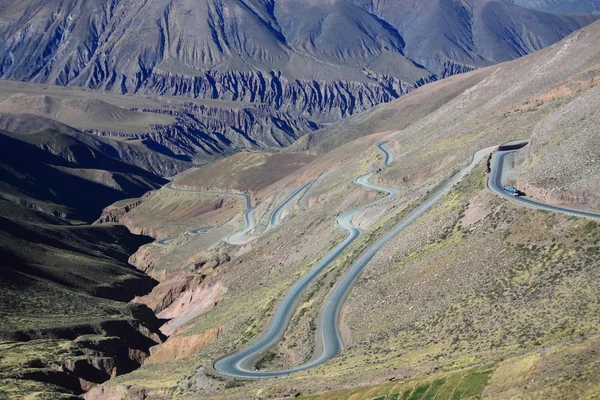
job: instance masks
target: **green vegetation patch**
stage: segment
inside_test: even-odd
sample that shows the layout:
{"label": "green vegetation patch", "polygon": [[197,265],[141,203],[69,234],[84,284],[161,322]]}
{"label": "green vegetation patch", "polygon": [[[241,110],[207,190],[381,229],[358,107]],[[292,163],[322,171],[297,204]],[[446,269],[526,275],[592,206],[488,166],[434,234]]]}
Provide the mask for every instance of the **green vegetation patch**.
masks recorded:
{"label": "green vegetation patch", "polygon": [[25,398],[46,399],[52,399],[71,398],[65,389],[52,384],[23,379],[27,374],[36,373],[42,373],[60,365],[68,358],[76,357],[71,348],[71,342],[67,340],[35,340],[27,342],[0,342],[0,399],[21,399]]}
{"label": "green vegetation patch", "polygon": [[454,392],[452,399],[460,399],[472,397],[480,395],[485,384],[489,378],[491,374],[491,370],[469,374],[464,376],[458,388]]}
{"label": "green vegetation patch", "polygon": [[[439,400],[462,399],[480,396],[489,378],[495,370],[496,365],[488,365],[447,373],[439,373],[432,376],[388,383],[316,395],[301,397],[302,400],[333,400],[342,399],[363,400],[421,400],[432,399]],[[376,392],[378,397],[372,397]]]}
{"label": "green vegetation patch", "polygon": [[436,397],[441,388],[445,386],[447,382],[448,381],[444,378],[445,379],[436,379],[436,380],[432,382],[429,389],[426,394],[422,397],[422,400],[432,400],[438,398]]}
{"label": "green vegetation patch", "polygon": [[411,396],[410,395],[409,400],[420,400],[428,390],[431,386],[431,382],[424,382],[420,384],[419,384],[413,392]]}

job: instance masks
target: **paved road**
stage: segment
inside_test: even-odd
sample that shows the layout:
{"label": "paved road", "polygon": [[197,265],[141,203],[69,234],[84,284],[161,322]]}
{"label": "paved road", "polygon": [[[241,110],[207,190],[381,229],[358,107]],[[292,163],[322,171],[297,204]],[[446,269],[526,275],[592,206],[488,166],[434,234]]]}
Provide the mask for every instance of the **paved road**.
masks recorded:
{"label": "paved road", "polygon": [[244,215],[245,226],[240,230],[232,234],[225,239],[226,242],[232,245],[236,245],[240,246],[248,243],[254,239],[248,238],[247,234],[254,229],[256,225],[256,221],[255,217],[256,207],[251,208],[247,209]]}
{"label": "paved road", "polygon": [[286,207],[298,198],[312,183],[312,181],[309,181],[297,189],[274,209],[269,218],[268,224],[265,230],[266,231],[275,227],[280,224],[283,218],[283,213]]}
{"label": "paved road", "polygon": [[[251,197],[248,195],[243,193],[229,192],[203,191],[192,189],[181,189],[173,187],[173,183],[172,182],[164,186],[165,189],[180,192],[197,193],[219,195],[223,195],[244,197],[246,210],[244,216],[245,226],[240,230],[232,234],[224,239],[226,242],[234,245],[242,245],[247,243],[250,241],[246,238],[246,234],[254,228],[256,224],[254,213],[257,207],[252,207]],[[188,233],[196,235],[203,233],[213,227],[204,227],[188,231]],[[169,238],[154,242],[159,245],[166,245],[178,238]]]}
{"label": "paved road", "polygon": [[389,241],[432,207],[476,166],[482,159],[493,152],[497,147],[481,150],[475,155],[471,164],[455,175],[430,196],[419,207],[415,209],[386,235],[362,253],[336,284],[327,297],[318,318],[315,351],[312,358],[306,363],[291,369],[280,371],[258,371],[253,369],[253,365],[282,338],[303,292],[312,280],[329,265],[361,233],[352,223],[352,219],[365,208],[381,202],[398,192],[393,189],[369,183],[372,173],[359,177],[356,182],[370,189],[381,190],[389,193],[386,197],[379,199],[350,211],[337,218],[337,224],[348,232],[347,237],[339,244],[302,278],[294,284],[278,306],[266,331],[250,346],[216,361],[213,366],[215,370],[225,375],[241,378],[265,378],[283,376],[299,371],[309,369],[328,361],[342,349],[343,343],[338,328],[339,319],[342,307],[355,281],[375,254]]}
{"label": "paved road", "polygon": [[394,161],[394,157],[390,150],[387,147],[388,141],[385,141],[378,144],[377,147],[384,153],[385,157],[384,162],[384,166],[388,166],[389,165]]}
{"label": "paved road", "polygon": [[262,378],[286,375],[294,372],[311,368],[325,361],[305,364],[289,370],[273,372],[253,371],[253,364],[278,342],[283,336],[291,318],[295,311],[299,299],[312,280],[326,268],[359,236],[360,230],[351,223],[353,217],[365,208],[381,201],[390,195],[396,193],[395,189],[381,187],[367,182],[372,174],[366,174],[355,181],[372,189],[381,189],[387,192],[388,196],[356,208],[338,217],[336,221],[339,226],[347,231],[347,237],[340,243],[304,276],[294,284],[278,306],[268,328],[258,340],[250,346],[240,351],[222,358],[214,363],[214,369],[225,375],[244,378]]}
{"label": "paved road", "polygon": [[[200,235],[205,233],[209,231],[212,227],[212,226],[190,230],[186,233],[192,235]],[[180,237],[170,237],[172,238],[168,238],[157,240],[154,243],[157,245],[162,246],[166,246],[168,245]]]}
{"label": "paved road", "polygon": [[[228,236],[223,240],[227,243],[240,246],[248,243],[255,238],[248,238],[247,234],[253,230],[256,226],[256,219],[255,217],[256,207],[252,207],[251,197],[243,193],[208,191],[201,191],[193,189],[181,189],[173,187],[173,183],[165,184],[165,189],[181,192],[186,192],[219,195],[240,196],[244,198],[245,202],[246,210],[244,214],[244,227]],[[300,195],[313,181],[306,183],[296,190],[281,203],[276,208],[270,216],[268,225],[266,230],[270,229],[276,226],[281,222],[283,213],[286,207]],[[198,235],[207,231],[213,227],[204,227],[188,231],[189,234]],[[165,246],[174,241],[177,237],[158,240],[154,243],[158,245]]]}
{"label": "paved road", "polygon": [[204,227],[196,229],[190,230],[188,232],[189,234],[194,235],[200,235],[207,232],[214,227],[212,226],[207,226],[209,227]]}
{"label": "paved road", "polygon": [[173,187],[173,183],[172,182],[164,186],[165,189],[181,192],[186,192],[208,194],[218,195],[239,196],[244,198],[246,207],[248,209],[252,208],[251,201],[251,197],[245,193],[229,192],[208,191],[204,191],[193,189],[182,189]]}
{"label": "paved road", "polygon": [[166,246],[177,239],[179,237],[170,237],[172,238],[168,238],[157,240],[154,243],[157,245],[162,246]]}
{"label": "paved road", "polygon": [[536,201],[525,196],[514,197],[507,194],[503,189],[504,183],[509,172],[510,167],[509,163],[511,158],[516,152],[516,150],[498,151],[492,156],[491,171],[488,183],[488,188],[496,194],[508,200],[513,201],[526,206],[542,210],[593,219],[600,219],[600,214],[561,207],[547,204]]}

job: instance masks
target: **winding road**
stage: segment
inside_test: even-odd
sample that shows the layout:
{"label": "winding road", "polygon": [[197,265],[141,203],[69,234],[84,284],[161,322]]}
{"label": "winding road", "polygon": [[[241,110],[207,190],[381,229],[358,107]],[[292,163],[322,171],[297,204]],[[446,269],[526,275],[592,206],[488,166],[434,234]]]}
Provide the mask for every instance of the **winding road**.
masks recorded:
{"label": "winding road", "polygon": [[283,218],[283,212],[287,206],[302,194],[312,183],[312,181],[309,181],[297,189],[274,209],[269,218],[268,224],[265,230],[266,231],[275,227],[280,224]]}
{"label": "winding road", "polygon": [[[247,234],[256,228],[257,222],[255,217],[256,207],[252,207],[251,197],[247,194],[243,193],[229,192],[205,191],[190,189],[183,189],[175,188],[172,182],[164,186],[165,189],[181,192],[234,196],[244,197],[246,210],[244,213],[244,227],[228,236],[223,240],[228,244],[241,246],[246,244],[256,238],[248,238]],[[270,216],[266,231],[275,227],[280,224],[283,218],[283,212],[285,208],[300,196],[313,182],[309,181],[297,189],[274,209]],[[179,237],[172,237],[155,241],[155,245],[166,246],[177,239]],[[203,228],[193,229],[187,232],[188,234],[197,235],[205,233],[213,227],[201,227]]]}
{"label": "winding road", "polygon": [[247,238],[247,234],[255,228],[256,224],[255,211],[256,213],[256,207],[250,207],[247,199],[247,209],[244,214],[244,218],[245,226],[240,230],[232,234],[225,239],[225,243],[226,242],[232,245],[236,245],[240,246],[248,243],[254,239],[250,238]]}
{"label": "winding road", "polygon": [[[315,352],[308,362],[290,369],[277,371],[262,371],[254,369],[254,364],[276,345],[283,336],[296,309],[299,299],[312,280],[336,259],[360,234],[360,230],[352,223],[352,219],[362,210],[383,201],[389,197],[397,194],[397,190],[370,183],[371,173],[358,178],[356,182],[367,188],[387,192],[387,196],[356,208],[337,218],[337,225],[347,231],[347,237],[340,243],[304,276],[294,284],[278,305],[268,326],[258,340],[251,345],[216,361],[213,365],[214,369],[221,374],[239,378],[264,378],[284,376],[299,371],[309,369],[324,363],[336,355],[342,349],[343,344],[338,327],[342,307],[353,285],[368,263],[384,245],[432,207],[476,166],[484,158],[497,149],[497,147],[490,147],[476,153],[470,165],[460,171],[427,198],[420,206],[413,210],[397,225],[393,229],[362,253],[348,269],[327,296],[318,318],[315,347]],[[378,148],[386,154],[385,164],[391,162],[385,143],[379,143]]]}
{"label": "winding road", "polygon": [[[474,168],[486,157],[493,153],[488,188],[496,194],[508,200],[534,208],[587,218],[600,219],[600,214],[549,205],[524,197],[513,197],[504,192],[503,187],[507,172],[506,158],[517,150],[498,151],[498,145],[481,150],[475,154],[470,164],[451,177],[406,216],[386,234],[365,250],[359,256],[336,283],[326,297],[318,317],[314,353],[309,361],[293,368],[277,371],[261,371],[254,368],[255,363],[260,359],[281,340],[297,307],[300,298],[311,282],[334,261],[362,232],[351,222],[356,215],[366,208],[373,206],[397,194],[398,190],[371,183],[372,173],[361,176],[354,181],[367,189],[385,192],[386,196],[360,206],[337,217],[336,222],[339,227],[347,232],[347,237],[325,256],[306,274],[293,285],[278,305],[266,329],[256,341],[247,347],[226,356],[214,362],[213,367],[218,373],[238,378],[262,378],[277,377],[312,368],[328,361],[342,350],[343,343],[339,330],[339,320],[343,306],[354,284],[364,269],[382,247],[430,209]],[[229,236],[226,241],[232,244],[245,244],[248,240],[244,236],[257,225],[254,217],[255,207],[251,207],[251,200],[248,195],[228,192],[201,192],[212,194],[224,194],[242,196],[246,199],[245,228]],[[279,224],[282,218],[282,213],[286,206],[303,192],[313,182],[308,182],[297,189],[289,196],[271,213],[267,230]],[[382,142],[376,146],[385,154],[384,167],[393,162],[393,155],[386,146],[388,142]],[[156,242],[165,245],[177,238],[168,238]],[[170,183],[168,189],[182,191],[194,191],[183,189],[174,189]],[[199,228],[198,233],[209,228]]]}
{"label": "winding road", "polygon": [[[180,192],[219,195],[236,196],[243,197],[245,201],[246,210],[244,214],[245,226],[240,230],[236,232],[224,239],[228,243],[236,245],[246,244],[248,242],[245,238],[246,233],[254,229],[256,222],[254,216],[254,214],[256,207],[252,207],[251,197],[248,195],[243,193],[229,192],[203,191],[192,189],[185,189],[175,188],[172,182],[164,186],[165,189]],[[187,233],[194,235],[199,235],[205,233],[213,227],[204,227],[190,230]],[[178,238],[179,237],[173,237],[158,240],[154,243],[160,246],[166,246]]]}
{"label": "winding road", "polygon": [[510,150],[506,151],[499,151],[494,154],[492,158],[490,176],[488,182],[488,188],[495,194],[508,200],[516,202],[522,205],[537,209],[580,217],[594,219],[600,219],[600,214],[551,205],[539,202],[523,196],[519,196],[515,197],[508,194],[503,190],[504,182],[506,182],[506,177],[508,168],[508,158],[516,153],[518,150]]}
{"label": "winding road", "polygon": [[383,152],[385,156],[384,161],[384,167],[390,165],[394,160],[393,152],[392,154],[387,147],[388,141],[385,141],[378,144],[377,147]]}
{"label": "winding road", "polygon": [[157,245],[162,246],[166,246],[177,239],[179,238],[177,237],[172,237],[170,238],[166,238],[158,240],[157,239],[154,243]]}
{"label": "winding road", "polygon": [[[339,330],[339,320],[343,306],[354,284],[364,269],[382,247],[431,208],[485,158],[493,153],[488,188],[496,194],[508,200],[534,208],[588,218],[600,219],[599,214],[548,205],[523,197],[514,197],[507,194],[502,189],[506,171],[506,158],[517,150],[498,151],[498,145],[481,150],[474,155],[471,163],[454,175],[428,196],[419,206],[414,209],[387,233],[364,251],[359,256],[336,283],[326,297],[317,319],[317,328],[315,340],[315,350],[311,359],[307,362],[293,368],[277,371],[262,371],[254,369],[255,363],[260,359],[282,339],[302,295],[312,281],[336,259],[362,232],[351,222],[358,213],[397,194],[395,189],[370,183],[372,173],[361,176],[355,182],[368,189],[386,192],[386,196],[358,207],[336,218],[336,224],[347,232],[346,238],[324,257],[305,275],[296,281],[275,309],[274,314],[266,328],[257,340],[247,347],[225,356],[213,363],[214,369],[221,374],[238,378],[261,378],[278,377],[315,367],[328,361],[342,350],[343,342]],[[310,182],[298,189],[273,211],[268,226],[275,226],[281,219],[281,212],[285,206],[308,186]],[[384,167],[393,162],[393,155],[387,148],[387,142],[382,142],[376,146],[385,154]]]}
{"label": "winding road", "polygon": [[[274,347],[283,336],[295,311],[300,298],[310,283],[339,256],[362,232],[352,223],[352,219],[360,212],[366,208],[381,202],[398,193],[395,189],[373,184],[369,182],[372,172],[356,179],[356,183],[360,184],[368,189],[384,191],[388,195],[372,202],[362,205],[339,216],[336,220],[337,225],[348,232],[346,238],[323,258],[306,274],[295,283],[281,301],[276,310],[267,328],[256,342],[246,348],[217,360],[213,365],[215,370],[225,375],[241,378],[266,378],[286,375],[299,371],[308,369],[323,363],[336,354],[329,345],[322,346],[324,351],[315,352],[315,356],[308,362],[297,367],[283,371],[256,371],[253,367],[255,362],[265,355],[267,351]],[[330,338],[332,333],[328,331],[321,334],[325,338]]]}
{"label": "winding road", "polygon": [[192,235],[199,235],[203,234],[207,232],[214,227],[210,226],[207,226],[209,227],[204,227],[196,229],[189,230],[188,233]]}

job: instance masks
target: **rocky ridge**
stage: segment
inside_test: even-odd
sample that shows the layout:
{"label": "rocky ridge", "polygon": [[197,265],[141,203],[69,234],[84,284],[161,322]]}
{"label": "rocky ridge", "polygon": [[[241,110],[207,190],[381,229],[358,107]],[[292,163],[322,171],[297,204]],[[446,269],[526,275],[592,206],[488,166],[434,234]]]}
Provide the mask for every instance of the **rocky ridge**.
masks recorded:
{"label": "rocky ridge", "polygon": [[[17,4],[4,0],[0,22],[0,77],[6,79],[70,86],[78,86],[122,94],[178,96],[234,102],[248,102],[255,106],[242,110],[198,110],[174,124],[155,129],[148,146],[169,154],[196,156],[205,162],[215,155],[246,149],[282,148],[305,134],[346,117],[397,98],[428,82],[524,55],[549,45],[596,19],[590,15],[567,16],[538,11],[496,1],[482,0],[467,2],[453,0],[414,2],[355,0],[334,0],[327,4],[285,0],[214,0],[171,2],[160,0],[62,1],[54,0],[40,4],[32,0]],[[223,126],[210,121],[214,117],[232,121]],[[99,127],[98,133],[119,134]]]}

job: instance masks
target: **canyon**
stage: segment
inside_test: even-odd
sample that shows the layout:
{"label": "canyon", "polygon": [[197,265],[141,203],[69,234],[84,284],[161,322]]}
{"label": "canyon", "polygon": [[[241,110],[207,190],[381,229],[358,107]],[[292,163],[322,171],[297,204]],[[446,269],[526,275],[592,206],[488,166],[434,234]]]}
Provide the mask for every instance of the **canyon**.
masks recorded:
{"label": "canyon", "polygon": [[[564,397],[575,392],[592,398],[597,392],[597,364],[598,232],[595,220],[528,209],[489,192],[485,162],[475,163],[461,181],[452,181],[478,151],[521,138],[529,142],[514,155],[515,186],[531,198],[551,204],[592,211],[600,206],[599,134],[600,30],[597,2],[496,0],[389,1],[385,0],[216,0],[0,1],[0,290],[0,397],[113,400],[122,398],[165,399],[378,398],[406,396],[447,398]],[[307,284],[277,341],[248,367],[274,376],[270,379],[239,379],[215,370],[215,362],[260,340],[289,290],[345,238],[334,220],[359,206],[351,221],[357,238]],[[321,365],[283,377],[273,371],[292,370],[318,353],[322,311],[346,272],[376,244],[381,244],[339,304],[340,352]],[[388,235],[450,182],[456,183],[408,227]],[[375,187],[391,187],[395,196],[384,197]],[[373,187],[355,179],[368,176]],[[227,240],[243,232],[243,240]]]}

